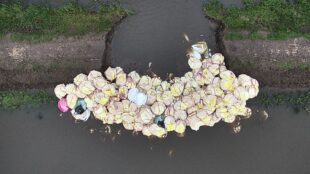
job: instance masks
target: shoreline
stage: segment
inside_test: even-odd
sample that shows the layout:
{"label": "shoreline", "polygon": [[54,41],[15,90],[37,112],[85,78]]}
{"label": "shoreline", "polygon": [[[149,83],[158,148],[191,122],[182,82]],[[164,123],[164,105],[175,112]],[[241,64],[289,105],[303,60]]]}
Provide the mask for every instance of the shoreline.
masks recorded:
{"label": "shoreline", "polygon": [[123,16],[115,19],[110,32],[92,33],[76,37],[68,37],[60,36],[52,41],[39,43],[24,42],[16,42],[5,38],[0,40],[0,57],[3,57],[0,61],[0,90],[10,90],[19,89],[23,90],[28,89],[40,89],[51,88],[57,84],[71,81],[78,73],[87,73],[92,70],[100,70],[106,65],[102,65],[108,60],[109,51],[115,28],[119,23],[129,15],[123,15]]}
{"label": "shoreline", "polygon": [[213,18],[206,13],[206,18],[217,25],[216,34],[217,50],[225,56],[225,61],[227,68],[238,74],[247,74],[258,80],[261,86],[265,87],[288,88],[310,88],[310,80],[309,76],[310,70],[310,40],[305,38],[296,38],[284,40],[277,40],[273,41],[269,40],[225,40],[226,26],[224,22],[218,19]]}

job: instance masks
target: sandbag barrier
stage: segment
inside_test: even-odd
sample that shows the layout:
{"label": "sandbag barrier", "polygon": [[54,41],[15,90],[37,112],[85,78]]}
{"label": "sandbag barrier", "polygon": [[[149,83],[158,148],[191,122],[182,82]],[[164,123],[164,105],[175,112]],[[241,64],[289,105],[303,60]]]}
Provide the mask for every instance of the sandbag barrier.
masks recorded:
{"label": "sandbag barrier", "polygon": [[196,131],[202,126],[212,126],[220,121],[231,123],[235,121],[237,117],[242,118],[248,118],[251,114],[251,109],[246,107],[246,100],[256,97],[259,91],[259,85],[257,81],[247,75],[242,74],[237,77],[233,72],[226,69],[223,55],[219,53],[211,55],[206,42],[199,42],[191,46],[187,55],[188,59],[188,63],[192,71],[188,72],[182,77],[176,77],[167,81],[161,80],[158,76],[151,77],[147,75],[139,75],[135,70],[127,74],[119,67],[114,68],[110,67],[103,73],[96,71],[91,71],[88,75],[82,74],[77,75],[71,84],[63,84],[57,85],[54,91],[56,95],[59,99],[58,106],[61,112],[71,112],[73,117],[78,120],[87,121],[92,112],[94,117],[106,124],[123,124],[124,128],[128,130],[141,131],[143,135],[148,136],[165,137],[168,132],[174,131],[180,134],[184,133],[187,126]]}

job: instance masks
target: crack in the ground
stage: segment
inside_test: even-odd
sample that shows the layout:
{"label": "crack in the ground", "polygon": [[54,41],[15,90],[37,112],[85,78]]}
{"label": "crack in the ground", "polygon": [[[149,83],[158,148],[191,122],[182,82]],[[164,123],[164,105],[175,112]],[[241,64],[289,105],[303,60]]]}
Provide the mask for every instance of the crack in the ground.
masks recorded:
{"label": "crack in the ground", "polygon": [[117,28],[128,15],[125,15],[123,16],[115,22],[110,31],[107,33],[105,41],[105,46],[103,55],[102,59],[102,63],[100,71],[103,72],[110,66],[112,65],[111,52],[112,54],[112,42],[114,34]]}

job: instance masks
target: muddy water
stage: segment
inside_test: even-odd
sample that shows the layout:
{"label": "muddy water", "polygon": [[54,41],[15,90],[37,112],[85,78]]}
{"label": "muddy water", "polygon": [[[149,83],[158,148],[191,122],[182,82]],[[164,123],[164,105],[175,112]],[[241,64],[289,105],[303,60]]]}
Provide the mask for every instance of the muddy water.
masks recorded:
{"label": "muddy water", "polygon": [[[243,129],[240,134],[235,135],[230,133],[227,127],[223,123],[211,128],[203,127],[197,133],[189,130],[183,139],[171,134],[164,140],[149,139],[141,135],[133,135],[119,127],[112,126],[112,135],[107,135],[99,121],[91,120],[86,123],[75,123],[69,115],[60,116],[55,106],[43,106],[36,109],[28,109],[9,111],[0,111],[0,173],[13,174],[23,173],[28,174],[42,173],[47,174],[81,174],[90,173],[94,174],[111,173],[124,173],[128,174],[149,173],[180,173],[237,174],[243,173],[258,174],[272,174],[276,173],[287,174],[295,173],[306,174],[310,173],[310,153],[308,149],[310,145],[310,116],[303,112],[296,114],[292,109],[284,107],[277,107],[267,110],[270,115],[270,120],[263,122],[259,121],[257,114],[249,120],[243,121]],[[120,136],[116,133],[121,129]],[[92,127],[94,132],[90,133]]]}
{"label": "muddy water", "polygon": [[[173,73],[177,76],[183,75],[188,69],[186,54],[186,50],[190,44],[186,42],[182,35],[184,32],[188,35],[192,43],[198,41],[205,40],[213,52],[216,52],[215,34],[216,24],[212,23],[206,19],[202,9],[202,4],[206,1],[200,0],[141,0],[120,0],[122,5],[135,11],[135,15],[128,17],[119,27],[116,31],[112,44],[112,65],[124,67],[125,71],[137,70],[141,73],[145,73],[148,67],[149,62],[152,62],[152,70],[157,74],[164,78],[169,73]],[[241,1],[229,1],[225,0],[221,1],[226,5],[240,5]]]}
{"label": "muddy water", "polygon": [[126,71],[137,70],[141,73],[145,72],[148,67],[148,63],[152,61],[152,70],[162,77],[166,77],[166,73],[174,73],[179,76],[188,70],[187,60],[185,54],[189,45],[182,36],[183,33],[187,33],[191,40],[195,41],[200,40],[208,40],[210,48],[215,49],[215,43],[214,32],[215,26],[206,20],[202,11],[202,1],[200,0],[142,0],[122,0],[121,3],[127,7],[131,8],[135,11],[135,15],[128,17],[118,28],[113,39],[112,46],[112,65],[124,67]]}

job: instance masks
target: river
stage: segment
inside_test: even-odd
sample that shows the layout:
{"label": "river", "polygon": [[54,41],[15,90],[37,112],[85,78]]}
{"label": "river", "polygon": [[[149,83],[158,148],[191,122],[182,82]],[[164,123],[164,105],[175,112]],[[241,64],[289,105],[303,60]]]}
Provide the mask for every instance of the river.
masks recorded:
{"label": "river", "polygon": [[[268,121],[260,121],[259,116],[256,111],[264,109],[258,106],[251,106],[255,112],[251,118],[242,122],[242,131],[238,134],[232,134],[226,125],[222,123],[212,128],[204,127],[197,132],[187,130],[185,137],[179,137],[173,134],[164,139],[149,139],[141,135],[133,135],[119,126],[112,126],[112,134],[105,133],[107,128],[98,121],[92,119],[85,123],[76,123],[67,113],[61,116],[55,105],[46,105],[34,108],[25,108],[13,110],[0,110],[0,173],[11,174],[42,174],[83,174],[87,173],[96,174],[102,174],[123,173],[127,174],[162,173],[177,173],[240,174],[272,174],[276,173],[287,174],[308,174],[310,170],[310,125],[310,115],[304,111],[296,113],[290,107],[278,106],[267,109],[269,116]],[[129,17],[117,28],[112,44],[112,65],[124,67],[127,71],[135,69],[143,73],[148,67],[148,63],[152,61],[152,70],[163,77],[171,72],[181,76],[187,69],[185,50],[189,45],[181,35],[186,32],[192,41],[207,40],[212,51],[216,50],[214,39],[214,32],[215,26],[206,20],[201,10],[202,0],[121,0],[122,5],[135,9],[135,15]],[[222,1],[228,4],[232,1]],[[239,1],[233,1],[238,5]],[[56,1],[52,2],[57,5]]]}

